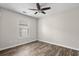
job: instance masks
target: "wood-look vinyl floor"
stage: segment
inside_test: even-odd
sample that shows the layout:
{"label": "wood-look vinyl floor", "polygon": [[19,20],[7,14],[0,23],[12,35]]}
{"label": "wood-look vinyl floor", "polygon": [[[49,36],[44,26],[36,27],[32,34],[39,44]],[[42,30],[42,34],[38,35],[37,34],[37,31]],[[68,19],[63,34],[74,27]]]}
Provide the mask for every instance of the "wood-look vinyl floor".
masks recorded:
{"label": "wood-look vinyl floor", "polygon": [[0,52],[0,56],[78,56],[79,55],[79,51],[78,51],[71,49],[66,48],[59,46],[47,43],[39,41],[35,41],[27,44],[22,45],[12,48],[1,51]]}

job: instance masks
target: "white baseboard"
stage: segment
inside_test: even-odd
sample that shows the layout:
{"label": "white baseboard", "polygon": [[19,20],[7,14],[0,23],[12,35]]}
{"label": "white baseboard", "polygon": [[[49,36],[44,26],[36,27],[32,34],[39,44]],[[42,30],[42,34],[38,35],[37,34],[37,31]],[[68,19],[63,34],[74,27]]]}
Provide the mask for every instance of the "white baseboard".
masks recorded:
{"label": "white baseboard", "polygon": [[58,45],[59,46],[64,47],[75,50],[79,51],[79,49],[68,46],[60,44],[50,42],[48,41],[40,40],[38,41],[46,42],[50,44]]}
{"label": "white baseboard", "polygon": [[3,48],[0,48],[0,51],[11,48],[21,45],[28,43],[35,41],[40,41],[45,42],[56,45],[64,47],[75,50],[78,50],[79,52],[79,49],[71,47],[65,45],[54,43],[48,41],[40,40],[33,40],[31,41],[22,43],[15,45]]}
{"label": "white baseboard", "polygon": [[20,43],[16,45],[11,46],[3,48],[0,48],[0,51],[11,48],[22,45],[28,43],[29,43],[37,40],[32,40],[32,41]]}

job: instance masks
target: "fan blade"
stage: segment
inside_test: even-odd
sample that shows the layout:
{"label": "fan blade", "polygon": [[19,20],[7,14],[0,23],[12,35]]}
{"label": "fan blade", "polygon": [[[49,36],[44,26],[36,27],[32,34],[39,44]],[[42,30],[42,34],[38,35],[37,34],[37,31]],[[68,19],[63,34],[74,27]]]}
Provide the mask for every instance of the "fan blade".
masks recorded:
{"label": "fan blade", "polygon": [[43,8],[40,10],[47,10],[52,8],[49,7],[45,7],[47,8]]}
{"label": "fan blade", "polygon": [[47,14],[43,11],[42,12],[43,14]]}
{"label": "fan blade", "polygon": [[37,9],[30,9],[28,10],[33,10],[37,11]]}
{"label": "fan blade", "polygon": [[35,14],[39,13],[37,12],[33,13]]}
{"label": "fan blade", "polygon": [[38,3],[36,3],[37,9],[40,10],[40,4]]}

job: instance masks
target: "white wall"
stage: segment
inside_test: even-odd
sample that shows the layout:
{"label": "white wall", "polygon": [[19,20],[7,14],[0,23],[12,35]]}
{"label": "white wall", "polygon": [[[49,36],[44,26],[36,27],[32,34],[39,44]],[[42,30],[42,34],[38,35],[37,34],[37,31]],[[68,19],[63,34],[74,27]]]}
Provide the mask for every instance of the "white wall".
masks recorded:
{"label": "white wall", "polygon": [[72,9],[62,12],[54,14],[55,15],[52,14],[43,18],[39,20],[39,40],[49,42],[53,44],[64,46],[70,48],[79,50],[79,8],[75,8],[73,9]]}
{"label": "white wall", "polygon": [[[37,31],[37,20],[34,18],[22,15],[15,12],[9,11],[2,8],[0,8],[0,15],[1,13],[0,18],[0,50],[1,50],[12,47],[23,44],[33,41],[37,40],[36,39]],[[21,39],[19,38],[18,29],[19,28],[18,25],[21,20],[22,24],[23,22],[27,24],[29,24],[30,32],[30,34],[29,38],[25,39]]]}

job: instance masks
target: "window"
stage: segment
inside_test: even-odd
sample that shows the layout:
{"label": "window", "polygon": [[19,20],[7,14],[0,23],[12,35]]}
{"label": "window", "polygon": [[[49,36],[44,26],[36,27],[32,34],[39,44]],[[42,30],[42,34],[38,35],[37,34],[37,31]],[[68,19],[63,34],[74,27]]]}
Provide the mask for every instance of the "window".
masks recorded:
{"label": "window", "polygon": [[20,37],[23,38],[27,38],[29,34],[29,29],[27,24],[20,24],[19,33]]}

